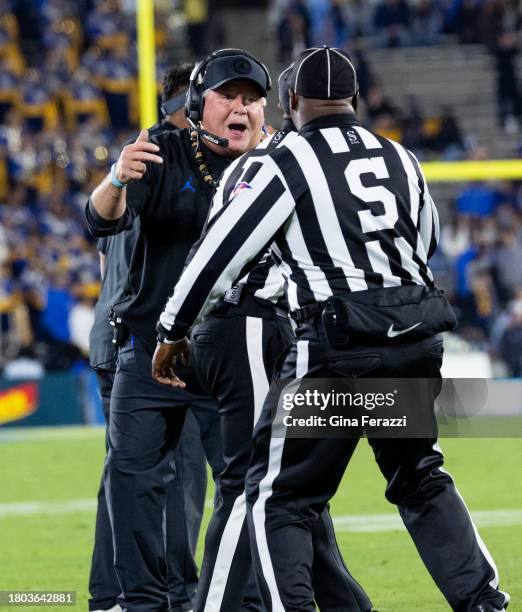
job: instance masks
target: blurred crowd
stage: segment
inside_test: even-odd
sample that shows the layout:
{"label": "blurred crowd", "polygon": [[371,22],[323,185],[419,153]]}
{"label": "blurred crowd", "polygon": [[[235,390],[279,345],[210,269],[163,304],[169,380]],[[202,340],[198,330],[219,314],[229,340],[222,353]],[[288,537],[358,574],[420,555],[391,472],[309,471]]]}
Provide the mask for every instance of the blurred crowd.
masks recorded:
{"label": "blurred crowd", "polygon": [[439,113],[427,115],[423,111],[422,106],[416,98],[411,96],[402,108],[397,106],[385,96],[382,87],[375,82],[368,89],[365,99],[366,122],[372,130],[381,135],[400,142],[414,153],[419,160],[434,159],[442,159],[446,161],[451,161],[473,157],[477,153],[471,139],[463,133],[458,119],[449,105],[443,105]]}
{"label": "blurred crowd", "polygon": [[[88,350],[88,335],[100,282],[96,245],[86,231],[82,215],[87,196],[117,158],[123,143],[136,131],[138,120],[135,1],[125,0],[0,0],[0,366],[16,361],[41,364],[45,370],[83,367]],[[421,159],[459,159],[473,156],[468,139],[451,108],[444,106],[436,116],[427,116],[413,96],[401,109],[372,77],[362,45],[351,44],[356,37],[365,36],[368,45],[386,46],[438,44],[449,34],[466,43],[483,43],[495,55],[504,106],[498,112],[503,123],[516,122],[521,111],[514,65],[520,21],[518,3],[499,0],[381,0],[277,0],[271,3],[271,17],[279,42],[279,59],[286,64],[299,50],[321,41],[350,49],[358,70],[366,124],[377,132],[402,142]],[[462,314],[462,333],[469,341],[487,346],[504,357],[510,372],[519,374],[522,349],[522,281],[516,261],[522,262],[521,191],[518,185],[476,185],[466,188],[456,202],[452,223],[443,229],[442,246],[433,266]],[[216,0],[159,0],[155,1],[158,91],[165,68],[180,59],[196,59],[225,44],[224,23]]]}
{"label": "blurred crowd", "polygon": [[501,359],[505,367],[505,374],[522,377],[522,183],[482,183],[469,184],[459,195],[451,211],[451,218],[442,227],[439,248],[430,264],[438,285],[445,290],[456,309],[460,323],[459,334],[473,345],[489,352],[492,357]]}
{"label": "blurred crowd", "polygon": [[492,56],[496,74],[497,101],[499,120],[508,132],[515,132],[522,120],[522,100],[516,66],[516,59],[519,53],[522,21],[522,7],[519,0],[272,0],[271,23],[277,35],[280,63],[285,64],[304,48],[325,43],[344,48],[349,47],[362,36],[370,46],[385,48],[412,46],[416,47],[443,44],[445,40],[455,40],[464,45],[475,44],[484,45]]}
{"label": "blurred crowd", "polygon": [[378,47],[421,46],[439,44],[445,35],[455,36],[461,44],[484,44],[493,50],[498,43],[499,33],[518,30],[521,24],[521,10],[518,0],[271,0],[271,22],[279,31],[279,48],[283,64],[294,55],[297,50],[325,42],[341,47],[345,46],[350,39],[365,37]]}
{"label": "blurred crowd", "polygon": [[[89,194],[117,158],[123,144],[136,130],[138,123],[136,28],[135,2],[123,0],[0,0],[0,366],[18,357],[28,364],[33,360],[44,364],[46,369],[66,369],[84,364],[88,351],[88,335],[92,320],[93,307],[100,285],[98,257],[93,239],[86,232],[82,214]],[[188,0],[176,3],[155,1],[158,91],[158,104],[163,74],[173,61],[206,54],[211,43],[209,15],[210,5],[206,0]]]}

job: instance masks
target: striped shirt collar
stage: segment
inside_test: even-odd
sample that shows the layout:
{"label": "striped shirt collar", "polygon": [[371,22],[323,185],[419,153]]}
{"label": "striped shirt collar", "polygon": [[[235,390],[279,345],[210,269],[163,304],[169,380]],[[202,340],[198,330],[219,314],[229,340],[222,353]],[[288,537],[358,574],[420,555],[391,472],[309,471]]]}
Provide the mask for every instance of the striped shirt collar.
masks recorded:
{"label": "striped shirt collar", "polygon": [[337,127],[355,125],[360,125],[359,121],[355,115],[350,113],[340,114],[322,116],[310,121],[300,128],[299,133],[301,135],[308,132],[330,127]]}
{"label": "striped shirt collar", "polygon": [[297,131],[296,127],[292,120],[289,118],[285,118],[282,123],[279,129],[281,131],[291,132],[292,131]]}

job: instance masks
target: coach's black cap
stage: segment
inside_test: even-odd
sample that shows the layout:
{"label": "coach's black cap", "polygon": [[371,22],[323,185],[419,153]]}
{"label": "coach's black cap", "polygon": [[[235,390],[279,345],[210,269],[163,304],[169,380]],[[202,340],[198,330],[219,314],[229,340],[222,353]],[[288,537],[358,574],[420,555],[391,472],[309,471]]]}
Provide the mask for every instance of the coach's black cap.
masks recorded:
{"label": "coach's black cap", "polygon": [[267,96],[267,91],[271,89],[270,77],[267,69],[262,62],[247,52],[240,49],[223,49],[211,55],[207,61],[203,78],[203,83],[204,89],[216,89],[222,85],[232,80],[243,79],[253,82],[258,88],[263,96]]}
{"label": "coach's black cap", "polygon": [[357,94],[358,88],[356,71],[348,55],[344,52],[336,48],[324,46],[320,48],[312,48],[304,50],[295,61],[290,81],[290,88],[297,94],[303,97],[323,100],[330,99],[334,100],[348,98]]}

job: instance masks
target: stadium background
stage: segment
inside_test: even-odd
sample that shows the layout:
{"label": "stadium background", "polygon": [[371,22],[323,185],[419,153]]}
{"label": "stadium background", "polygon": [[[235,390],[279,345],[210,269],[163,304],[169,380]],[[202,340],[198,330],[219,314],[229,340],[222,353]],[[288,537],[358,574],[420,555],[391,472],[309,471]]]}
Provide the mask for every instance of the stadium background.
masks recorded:
{"label": "stadium background", "polygon": [[[103,454],[103,434],[95,381],[87,365],[88,335],[100,281],[95,244],[83,224],[82,211],[88,195],[118,157],[120,146],[140,127],[139,65],[135,0],[0,0],[0,455],[2,470],[0,494],[0,588],[77,589],[80,602],[86,603],[87,570],[92,542],[94,500]],[[162,74],[173,61],[198,59],[213,49],[228,46],[246,48],[267,63],[274,76],[303,48],[327,42],[350,51],[359,71],[363,123],[380,133],[403,142],[423,162],[442,221],[441,245],[431,264],[439,285],[445,289],[460,316],[459,329],[446,337],[446,374],[514,379],[522,375],[522,162],[521,38],[522,12],[518,1],[483,0],[155,0],[156,90],[159,94]],[[383,483],[363,442],[334,503],[343,551],[380,610],[442,610],[446,608],[383,497]],[[519,469],[522,453],[519,439],[443,440],[449,464],[477,521],[512,595],[522,599],[519,571],[522,564],[522,496]],[[277,127],[276,93],[270,92],[267,109],[267,121]],[[516,600],[509,609],[522,610]]]}

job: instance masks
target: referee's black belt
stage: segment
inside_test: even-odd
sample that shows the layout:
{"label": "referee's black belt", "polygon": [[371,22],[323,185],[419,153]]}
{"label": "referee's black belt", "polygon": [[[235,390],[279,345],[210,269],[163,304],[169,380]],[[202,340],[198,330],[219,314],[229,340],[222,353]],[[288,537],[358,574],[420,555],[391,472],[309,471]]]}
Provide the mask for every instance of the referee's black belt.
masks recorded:
{"label": "referee's black belt", "polygon": [[298,325],[300,325],[309,320],[314,318],[314,317],[322,312],[326,304],[325,302],[321,302],[308,305],[300,309],[289,312],[291,317]]}
{"label": "referee's black belt", "polygon": [[249,316],[267,319],[272,319],[276,316],[288,319],[288,314],[286,311],[276,307],[274,303],[264,299],[256,297],[247,291],[242,290],[238,298],[235,294],[233,299],[229,298],[225,295],[210,312],[210,316]]}
{"label": "referee's black belt", "polygon": [[323,326],[332,346],[345,346],[348,341],[376,345],[401,344],[417,342],[455,328],[457,323],[454,313],[442,291],[434,287],[419,285],[403,285],[395,287],[370,289],[341,296],[331,296],[325,301],[310,304],[290,313],[299,326],[321,314]]}

